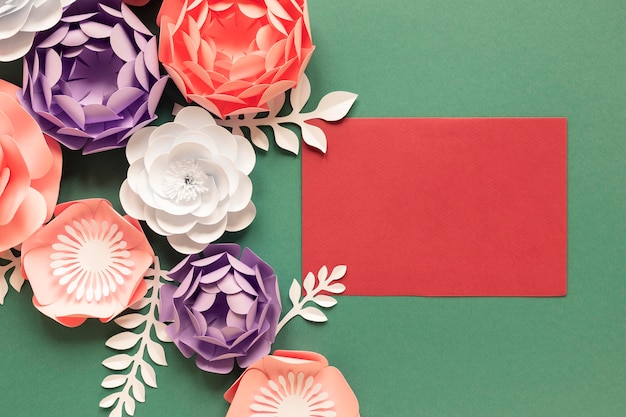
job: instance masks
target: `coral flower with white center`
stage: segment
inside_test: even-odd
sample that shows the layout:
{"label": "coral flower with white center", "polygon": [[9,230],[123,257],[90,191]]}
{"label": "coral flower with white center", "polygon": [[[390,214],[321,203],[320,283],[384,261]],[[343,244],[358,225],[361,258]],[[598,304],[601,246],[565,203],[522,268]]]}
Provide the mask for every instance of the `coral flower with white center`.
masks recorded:
{"label": "coral flower with white center", "polygon": [[22,246],[22,270],[24,277],[30,281],[33,292],[33,304],[44,314],[69,327],[79,326],[88,318],[97,318],[104,322],[109,321],[146,294],[147,288],[143,278],[154,257],[154,253],[137,221],[127,216],[123,217],[116,212],[108,201],[101,199],[88,199],[58,205],[55,211],[55,218],[25,241]]}
{"label": "coral flower with white center", "polygon": [[226,129],[216,124],[209,112],[197,106],[190,106],[182,109],[176,116],[174,121],[160,126],[143,128],[131,137],[125,151],[130,165],[125,181],[120,190],[120,201],[126,212],[133,217],[147,222],[148,226],[157,233],[167,237],[169,243],[177,251],[187,254],[197,253],[216,240],[226,231],[239,231],[249,226],[256,214],[256,209],[252,201],[252,182],[248,176],[255,164],[255,152],[246,138],[232,134]]}
{"label": "coral flower with white center", "polygon": [[313,352],[293,351],[276,351],[251,365],[225,394],[225,398],[231,405],[226,417],[359,417],[359,405],[354,393],[340,372],[336,368],[329,366],[327,360],[321,355]]}

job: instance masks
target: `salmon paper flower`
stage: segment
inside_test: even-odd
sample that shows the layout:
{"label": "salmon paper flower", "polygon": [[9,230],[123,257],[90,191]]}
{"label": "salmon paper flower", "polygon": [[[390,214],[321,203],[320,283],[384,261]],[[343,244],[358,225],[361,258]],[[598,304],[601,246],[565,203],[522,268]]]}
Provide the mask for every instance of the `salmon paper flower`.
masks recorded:
{"label": "salmon paper flower", "polygon": [[189,106],[182,109],[176,116],[174,121],[157,127],[146,127],[132,136],[125,151],[130,165],[127,176],[120,189],[120,202],[128,214],[140,220],[145,220],[150,228],[158,234],[166,236],[171,246],[181,253],[189,254],[200,252],[208,244],[218,239],[226,231],[239,231],[250,225],[256,214],[256,209],[252,201],[252,183],[248,175],[255,165],[256,157],[252,146],[244,137],[233,135],[226,129],[216,124],[210,113],[198,106]]}
{"label": "salmon paper flower", "polygon": [[268,101],[296,85],[306,66],[314,49],[311,37],[306,0],[230,0],[220,1],[198,0],[164,0],[156,22],[160,27],[159,58],[175,83],[188,101],[194,101],[221,118],[238,114],[266,111]]}
{"label": "salmon paper flower", "polygon": [[16,0],[8,1],[4,0],[0,5],[0,61],[8,62],[21,58],[29,51],[32,46],[36,32],[46,30],[57,24],[62,14],[63,9],[75,0]]}
{"label": "salmon paper flower", "polygon": [[174,322],[167,327],[167,332],[185,357],[196,355],[196,366],[206,371],[224,374],[232,371],[235,361],[242,369],[269,353],[276,334],[281,308],[277,277],[272,268],[246,247],[240,255],[240,247],[235,244],[214,244],[208,246],[202,253],[189,256],[170,271],[169,276],[181,285],[166,284],[161,289],[160,321]]}
{"label": "salmon paper flower", "polygon": [[146,294],[147,286],[143,278],[154,257],[153,251],[138,222],[127,216],[121,217],[106,199],[88,199],[59,204],[55,211],[55,218],[27,239],[22,246],[22,272],[33,288],[33,304],[39,311],[66,326],[73,327],[80,325],[88,318],[97,318],[104,322],[109,321]]}
{"label": "salmon paper flower", "polygon": [[45,132],[69,148],[75,150],[80,149],[87,154],[125,146],[128,139],[135,131],[156,119],[156,108],[168,78],[160,74],[157,51],[156,38],[122,0],[78,0],[66,9],[58,25],[36,35],[33,49],[25,56],[23,89],[21,100]]}
{"label": "salmon paper flower", "polygon": [[225,399],[232,403],[225,417],[359,417],[359,406],[355,394],[337,368],[329,366],[327,359],[318,353],[299,351],[275,351],[273,355],[266,356],[250,366],[225,394]]}
{"label": "salmon paper flower", "polygon": [[17,97],[18,87],[0,79],[0,253],[21,243],[44,223],[51,218],[58,196],[61,176],[62,158],[60,146],[52,139],[44,136],[36,122],[19,103]]}

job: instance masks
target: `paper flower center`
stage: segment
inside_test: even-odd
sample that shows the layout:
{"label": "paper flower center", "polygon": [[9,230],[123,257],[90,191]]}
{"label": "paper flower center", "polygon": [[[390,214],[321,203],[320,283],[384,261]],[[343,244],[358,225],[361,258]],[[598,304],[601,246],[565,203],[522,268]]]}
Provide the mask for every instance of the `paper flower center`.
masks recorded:
{"label": "paper flower center", "polygon": [[259,30],[263,25],[264,19],[253,19],[241,14],[235,13],[227,17],[220,19],[213,24],[205,36],[208,39],[214,39],[218,51],[222,52],[234,60],[246,55]]}
{"label": "paper flower center", "polygon": [[122,232],[116,224],[109,225],[106,221],[98,222],[93,219],[89,221],[83,219],[66,225],[64,229],[65,233],[57,235],[58,241],[51,245],[54,251],[50,256],[53,276],[59,277],[59,284],[66,287],[66,293],[73,296],[77,301],[98,302],[115,293],[119,285],[123,285],[126,279],[131,273],[134,262],[130,259],[130,252],[125,249],[127,245]]}
{"label": "paper flower center", "polygon": [[210,179],[195,160],[177,160],[170,164],[165,173],[165,179],[164,183],[165,191],[165,195],[177,203],[181,202],[188,202],[194,200],[204,193],[210,191],[206,185]]}
{"label": "paper flower center", "polygon": [[328,393],[321,390],[322,386],[320,383],[314,384],[314,379],[311,375],[305,379],[304,373],[300,372],[297,377],[293,372],[289,372],[286,378],[280,374],[277,382],[269,379],[267,387],[261,387],[261,395],[255,395],[255,401],[249,407],[255,412],[251,417],[315,417],[319,416],[330,417],[336,417],[336,412],[332,410],[335,404],[332,400],[328,400]]}

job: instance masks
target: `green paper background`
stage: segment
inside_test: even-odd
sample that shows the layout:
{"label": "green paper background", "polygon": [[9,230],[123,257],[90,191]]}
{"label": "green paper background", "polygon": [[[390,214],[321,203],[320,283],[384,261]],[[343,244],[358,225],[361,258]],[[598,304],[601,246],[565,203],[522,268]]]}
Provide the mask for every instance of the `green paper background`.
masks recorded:
{"label": "green paper background", "polygon": [[[323,354],[342,371],[360,399],[362,417],[467,416],[603,416],[626,416],[626,321],[624,272],[626,268],[626,200],[624,162],[626,155],[626,3],[622,0],[472,0],[364,0],[356,1],[310,0],[309,8],[316,51],[307,71],[314,91],[308,108],[314,107],[323,94],[339,89],[360,94],[350,117],[517,116],[567,116],[569,131],[569,292],[565,298],[494,298],[340,297],[338,305],[328,311],[329,322],[318,326],[297,318],[280,333],[274,348],[314,350]],[[108,372],[100,362],[115,353],[103,344],[119,328],[91,321],[77,329],[65,329],[32,308],[30,287],[26,283],[20,295],[11,288],[0,311],[0,415],[31,416],[108,416],[97,404],[108,392],[99,385]],[[258,214],[249,230],[223,238],[249,246],[274,267],[279,276],[285,309],[290,306],[286,295],[291,279],[301,276],[300,160],[272,146],[269,153],[260,152],[252,177]],[[145,404],[137,404],[136,416],[224,416],[228,406],[221,396],[237,375],[217,376],[204,373],[169,344],[166,349],[169,366],[156,369],[159,389],[147,388]],[[66,151],[61,201],[94,196],[110,198],[120,210],[117,194],[127,166],[122,150],[86,157]],[[167,249],[162,238],[149,234],[166,267],[181,258]],[[162,102],[160,122],[167,121],[171,103],[182,100],[171,84]],[[21,83],[20,64],[0,64],[2,78]],[[154,19],[159,1],[137,11],[147,19]]]}

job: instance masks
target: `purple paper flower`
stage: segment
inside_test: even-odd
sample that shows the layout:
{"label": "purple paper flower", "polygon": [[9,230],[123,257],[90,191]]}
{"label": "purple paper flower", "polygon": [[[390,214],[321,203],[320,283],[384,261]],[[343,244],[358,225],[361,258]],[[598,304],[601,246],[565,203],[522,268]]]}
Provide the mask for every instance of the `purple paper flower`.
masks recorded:
{"label": "purple paper flower", "polygon": [[44,132],[55,138],[70,149],[82,149],[84,154],[92,153],[125,146],[130,135],[156,118],[155,110],[168,78],[161,75],[158,62],[156,38],[121,0],[80,0],[69,6],[64,12],[60,22],[52,28],[36,35],[33,49],[25,56],[22,102],[36,119]]}
{"label": "purple paper flower", "polygon": [[181,285],[164,285],[161,290],[160,320],[173,323],[167,327],[167,332],[185,357],[192,357],[195,352],[197,366],[206,371],[224,374],[232,371],[235,360],[240,367],[244,368],[269,353],[276,334],[281,308],[277,279],[272,268],[246,247],[238,260],[240,248],[237,244],[211,244],[200,254],[191,255],[171,270],[169,276]]}

